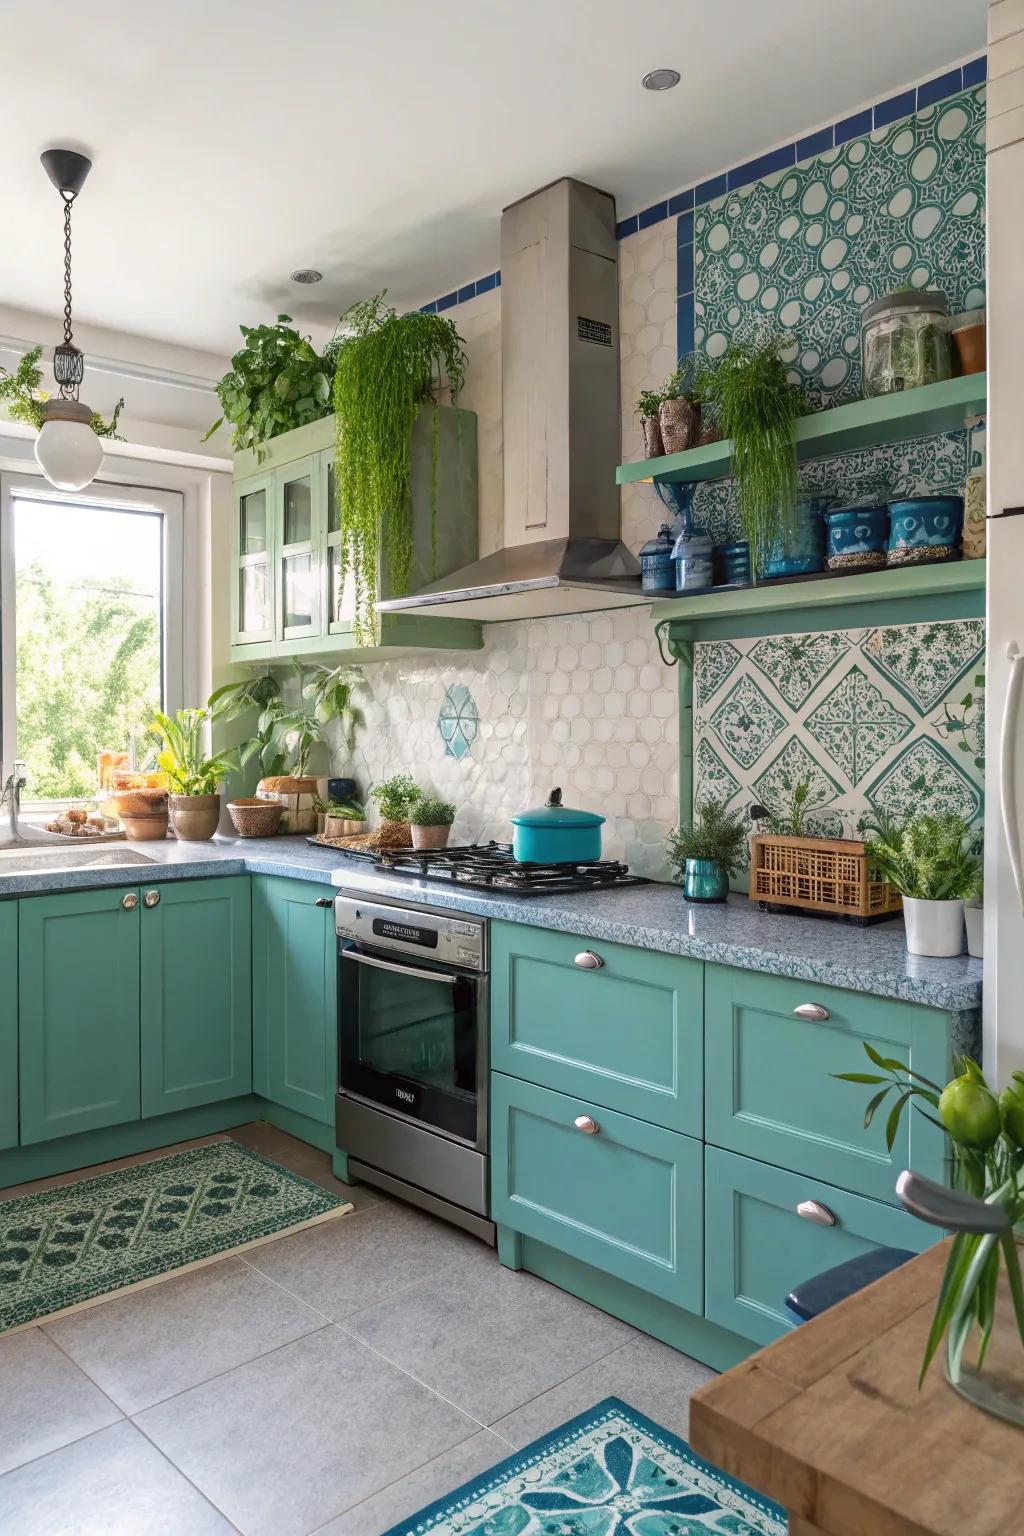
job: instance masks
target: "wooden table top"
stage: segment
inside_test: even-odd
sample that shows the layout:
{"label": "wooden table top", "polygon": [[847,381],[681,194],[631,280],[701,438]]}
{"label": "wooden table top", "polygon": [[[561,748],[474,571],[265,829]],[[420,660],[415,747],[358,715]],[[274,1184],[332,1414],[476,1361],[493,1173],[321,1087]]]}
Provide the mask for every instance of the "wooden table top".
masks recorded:
{"label": "wooden table top", "polygon": [[[790,1512],[790,1536],[1024,1536],[1024,1431],[975,1408],[947,1385],[942,1344],[920,1392],[916,1381],[949,1245],[945,1241],[864,1290],[798,1328],[701,1389],[690,1402],[690,1440],[697,1453],[779,1503]],[[1003,1278],[986,1372],[1005,1366],[1021,1379],[1024,1357]]]}

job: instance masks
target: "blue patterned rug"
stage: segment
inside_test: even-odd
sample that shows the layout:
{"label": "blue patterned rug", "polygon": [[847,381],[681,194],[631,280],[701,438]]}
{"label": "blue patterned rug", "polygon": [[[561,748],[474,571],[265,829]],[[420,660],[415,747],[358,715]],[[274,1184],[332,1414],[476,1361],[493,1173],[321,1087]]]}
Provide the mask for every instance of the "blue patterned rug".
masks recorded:
{"label": "blue patterned rug", "polygon": [[685,1442],[616,1398],[609,1398],[392,1528],[385,1536],[630,1536],[786,1536],[788,1522],[782,1509],[695,1455]]}

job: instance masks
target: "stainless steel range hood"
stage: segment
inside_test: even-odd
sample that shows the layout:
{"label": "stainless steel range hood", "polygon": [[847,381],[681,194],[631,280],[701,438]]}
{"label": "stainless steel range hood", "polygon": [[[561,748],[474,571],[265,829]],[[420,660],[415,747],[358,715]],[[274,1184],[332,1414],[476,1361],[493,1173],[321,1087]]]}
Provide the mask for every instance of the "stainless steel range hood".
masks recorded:
{"label": "stainless steel range hood", "polygon": [[380,602],[379,611],[441,614],[489,621],[562,614],[636,604],[642,601],[638,562],[621,541],[619,493],[614,474],[620,457],[620,413],[617,248],[614,201],[607,193],[565,178],[505,209],[501,224],[503,437],[504,441],[504,547],[412,596]]}

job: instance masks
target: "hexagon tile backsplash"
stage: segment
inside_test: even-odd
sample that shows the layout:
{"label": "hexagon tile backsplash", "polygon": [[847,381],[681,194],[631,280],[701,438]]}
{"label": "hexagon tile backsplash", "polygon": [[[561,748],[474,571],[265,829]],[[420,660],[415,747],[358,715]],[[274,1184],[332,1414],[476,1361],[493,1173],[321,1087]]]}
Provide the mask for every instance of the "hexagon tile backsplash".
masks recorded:
{"label": "hexagon tile backsplash", "polygon": [[433,657],[409,656],[365,668],[357,693],[365,723],[357,733],[351,768],[363,789],[397,772],[409,772],[425,787],[458,805],[453,841],[510,840],[512,813],[544,802],[552,785],[561,785],[566,804],[605,814],[604,855],[626,861],[638,874],[668,878],[663,839],[678,819],[678,706],[676,673],[661,662],[648,606],[605,613],[486,626],[484,650]]}

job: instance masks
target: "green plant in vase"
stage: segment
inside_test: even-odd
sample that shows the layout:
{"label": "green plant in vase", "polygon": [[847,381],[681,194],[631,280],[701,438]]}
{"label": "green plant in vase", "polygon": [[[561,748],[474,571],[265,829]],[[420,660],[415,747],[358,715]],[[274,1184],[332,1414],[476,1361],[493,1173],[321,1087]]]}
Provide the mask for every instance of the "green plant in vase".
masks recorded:
{"label": "green plant in vase", "polygon": [[662,392],[659,414],[660,430],[666,453],[682,452],[697,445],[700,437],[702,407],[708,395],[710,376],[709,364],[702,354],[691,352],[680,357]]}
{"label": "green plant in vase", "polygon": [[718,903],[727,900],[729,878],[739,872],[747,860],[747,818],[742,810],[727,811],[723,803],[707,800],[699,805],[691,823],[669,833],[666,844],[669,861],[675,868],[687,900],[704,903]]}
{"label": "green plant in vase", "polygon": [[457,402],[465,371],[463,340],[452,321],[442,315],[413,312],[400,315],[381,294],[353,306],[342,319],[346,331],[338,348],[333,397],[337,427],[337,490],[342,537],[341,559],[352,564],[356,597],[355,630],[358,643],[372,644],[380,631],[373,604],[377,601],[381,561],[386,560],[391,589],[398,596],[406,591],[413,558],[410,512],[410,443],[417,415],[425,405],[434,405],[431,504],[432,548],[436,551],[436,532],[439,420],[435,406],[442,382],[447,382],[453,404]]}
{"label": "green plant in vase", "polygon": [[882,813],[866,823],[866,830],[873,835],[867,845],[874,878],[888,881],[903,897],[908,952],[916,955],[948,957],[960,954],[963,947],[964,901],[975,893],[980,867],[978,849],[979,837],[955,814],[921,815],[901,825]]}
{"label": "green plant in vase", "polygon": [[233,356],[231,370],[218,382],[217,391],[223,414],[207,431],[204,442],[227,421],[233,426],[232,446],[237,450],[254,449],[260,461],[265,455],[263,444],[275,436],[323,418],[331,413],[331,388],[338,343],[333,341],[321,356],[308,338],[293,328],[290,316],[281,314],[274,325],[239,326],[245,345]]}
{"label": "green plant in vase", "polygon": [[409,775],[401,774],[392,777],[372,787],[369,796],[376,801],[379,813],[383,822],[408,822],[414,808],[423,797],[420,789]]}
{"label": "green plant in vase", "polygon": [[157,762],[166,775],[170,791],[168,803],[170,820],[176,836],[182,840],[207,840],[215,834],[220,814],[220,788],[232,765],[232,755],[228,753],[207,755],[205,745],[207,731],[215,716],[213,711],[207,708],[184,708],[172,716],[160,711],[154,711],[151,725],[163,744],[157,755]]}

